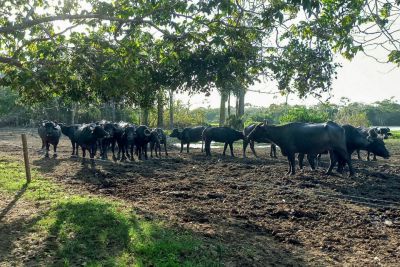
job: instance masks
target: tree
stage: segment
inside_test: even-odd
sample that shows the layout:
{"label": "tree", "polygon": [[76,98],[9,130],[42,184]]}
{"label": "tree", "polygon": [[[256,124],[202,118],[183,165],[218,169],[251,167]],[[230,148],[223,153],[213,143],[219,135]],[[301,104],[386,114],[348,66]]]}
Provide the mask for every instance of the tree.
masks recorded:
{"label": "tree", "polygon": [[[313,95],[319,97],[329,91],[338,66],[333,60],[334,53],[340,53],[349,59],[359,52],[366,53],[364,48],[373,45],[380,45],[389,51],[387,61],[398,64],[400,60],[398,30],[395,21],[400,16],[399,1],[341,1],[294,0],[262,1],[187,1],[183,0],[137,1],[87,1],[69,0],[60,4],[49,0],[36,1],[20,0],[16,6],[13,1],[8,0],[0,2],[0,71],[3,75],[0,83],[18,91],[25,101],[46,101],[53,97],[60,97],[71,104],[77,101],[96,102],[113,100],[138,105],[147,110],[155,102],[154,95],[163,86],[171,90],[206,93],[216,88],[222,92],[232,92],[232,83],[247,87],[262,75],[277,81],[283,94],[295,93],[302,97]],[[56,21],[63,21],[65,26],[58,29]],[[147,85],[140,79],[146,79]]]}

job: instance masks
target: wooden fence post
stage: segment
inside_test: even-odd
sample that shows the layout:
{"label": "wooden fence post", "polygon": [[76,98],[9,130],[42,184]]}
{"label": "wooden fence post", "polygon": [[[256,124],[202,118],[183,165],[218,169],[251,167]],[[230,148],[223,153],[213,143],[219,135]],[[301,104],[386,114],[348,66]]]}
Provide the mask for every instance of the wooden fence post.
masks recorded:
{"label": "wooden fence post", "polygon": [[23,149],[24,159],[25,166],[26,176],[27,183],[30,183],[31,181],[30,165],[29,162],[28,150],[27,143],[26,134],[21,134],[22,140]]}

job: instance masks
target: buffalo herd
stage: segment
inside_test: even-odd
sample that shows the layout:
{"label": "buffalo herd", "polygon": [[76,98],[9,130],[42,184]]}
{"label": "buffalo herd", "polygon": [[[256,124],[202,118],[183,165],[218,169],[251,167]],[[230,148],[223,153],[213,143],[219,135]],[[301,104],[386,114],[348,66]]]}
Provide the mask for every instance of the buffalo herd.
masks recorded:
{"label": "buffalo herd", "polygon": [[[233,157],[233,142],[243,139],[243,158],[246,158],[246,149],[249,144],[253,154],[257,157],[254,147],[255,142],[271,144],[270,157],[276,157],[276,145],[280,148],[283,155],[287,157],[289,165],[288,174],[295,174],[295,157],[297,153],[300,168],[303,168],[303,158],[306,157],[312,169],[317,165],[322,153],[330,155],[330,163],[327,174],[331,174],[337,163],[337,170],[341,173],[347,164],[351,176],[355,174],[351,161],[351,154],[355,151],[359,154],[360,150],[368,151],[368,161],[371,152],[374,157],[378,156],[389,159],[390,154],[386,148],[383,140],[391,137],[390,128],[370,128],[356,127],[349,125],[340,125],[331,121],[324,123],[309,123],[295,122],[284,125],[270,125],[266,122],[248,125],[243,131],[238,131],[229,127],[209,127],[201,126],[185,128],[181,131],[175,128],[169,136],[177,138],[181,145],[181,154],[186,143],[188,154],[190,143],[202,141],[201,151],[203,152],[203,143],[206,155],[211,157],[211,141],[224,143],[223,156],[228,146]],[[107,153],[111,150],[113,160],[134,160],[134,152],[139,159],[148,159],[148,146],[152,157],[154,152],[156,157],[161,157],[161,146],[164,147],[165,156],[168,156],[167,147],[167,136],[161,128],[152,129],[144,125],[137,126],[129,123],[123,122],[116,123],[103,120],[95,123],[71,125],[49,121],[43,121],[37,130],[42,141],[42,149],[46,149],[45,157],[49,157],[49,149],[52,144],[54,148],[54,157],[57,157],[57,146],[62,133],[70,139],[72,148],[72,156],[78,156],[78,148],[82,148],[82,156],[84,160],[88,149],[89,157],[93,160],[98,150],[101,159],[107,159]]]}

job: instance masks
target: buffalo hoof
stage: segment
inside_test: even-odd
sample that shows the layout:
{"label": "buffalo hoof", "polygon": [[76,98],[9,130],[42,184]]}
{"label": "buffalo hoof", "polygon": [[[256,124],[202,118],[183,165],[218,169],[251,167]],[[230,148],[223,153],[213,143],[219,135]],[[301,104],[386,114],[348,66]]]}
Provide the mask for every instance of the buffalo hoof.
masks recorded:
{"label": "buffalo hoof", "polygon": [[49,154],[45,154],[45,158],[49,158]]}
{"label": "buffalo hoof", "polygon": [[57,154],[53,154],[53,158],[57,158]]}
{"label": "buffalo hoof", "polygon": [[325,172],[325,175],[333,175],[333,172],[332,171],[329,171]]}

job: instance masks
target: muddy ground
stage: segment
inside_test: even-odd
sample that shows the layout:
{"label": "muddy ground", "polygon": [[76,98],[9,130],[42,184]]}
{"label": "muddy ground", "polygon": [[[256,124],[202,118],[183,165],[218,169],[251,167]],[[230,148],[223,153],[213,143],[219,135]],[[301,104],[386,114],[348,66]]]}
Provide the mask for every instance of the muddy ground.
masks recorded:
{"label": "muddy ground", "polygon": [[308,167],[294,176],[286,176],[287,160],[279,154],[278,160],[266,156],[265,148],[257,150],[262,159],[255,159],[248,150],[249,159],[243,159],[239,148],[235,149],[236,158],[222,157],[220,149],[214,149],[212,158],[207,158],[197,149],[192,149],[190,154],[180,154],[177,148],[171,148],[168,158],[123,163],[108,161],[96,161],[94,166],[89,163],[83,165],[80,159],[70,157],[71,150],[69,141],[63,136],[57,159],[45,159],[39,151],[40,143],[35,130],[0,129],[0,156],[10,156],[21,159],[20,132],[27,132],[31,163],[40,173],[59,182],[72,189],[83,193],[100,194],[127,201],[143,216],[165,220],[169,225],[194,231],[203,236],[206,241],[222,243],[224,249],[221,260],[226,266],[305,265],[373,265],[398,266],[400,259],[400,142],[391,142],[387,144],[393,156],[388,160],[379,159],[375,162],[353,160],[357,173],[355,177],[349,178],[345,175],[328,176],[324,174],[328,161],[327,156],[318,171],[311,171]]}

